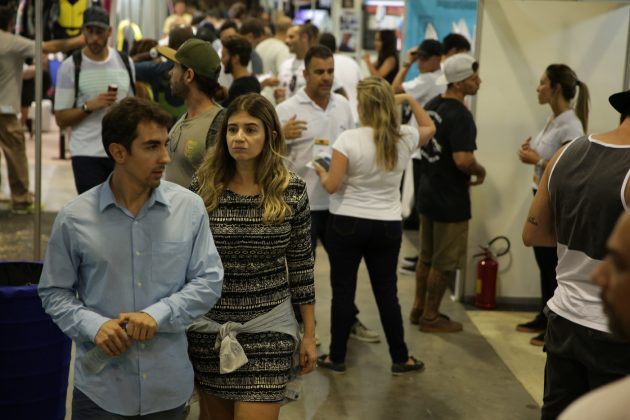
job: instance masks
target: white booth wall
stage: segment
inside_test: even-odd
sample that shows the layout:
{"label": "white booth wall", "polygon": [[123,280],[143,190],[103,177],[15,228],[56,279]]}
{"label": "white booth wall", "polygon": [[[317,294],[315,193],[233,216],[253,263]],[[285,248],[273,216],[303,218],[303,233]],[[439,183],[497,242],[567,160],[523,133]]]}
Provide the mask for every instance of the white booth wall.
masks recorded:
{"label": "white booth wall", "polygon": [[487,168],[487,178],[482,186],[471,188],[472,202],[472,220],[470,226],[465,291],[466,296],[474,296],[477,260],[472,257],[478,250],[478,244],[484,244],[496,235],[506,235],[513,245],[510,254],[500,258],[500,272],[497,287],[497,296],[504,301],[530,300],[540,296],[539,274],[532,250],[522,244],[521,231],[532,197],[532,166],[523,164],[517,159],[517,151],[524,139],[535,135],[543,126],[551,111],[548,105],[538,105],[536,91],[540,76],[549,63],[565,63],[575,70],[579,78],[587,84],[591,91],[591,112],[589,118],[589,132],[596,132],[610,129],[618,124],[619,115],[608,105],[608,95],[623,89],[628,37],[629,6],[612,3],[598,3],[562,1],[484,0],[479,2],[478,51],[482,83],[473,107],[478,129],[476,157]]}

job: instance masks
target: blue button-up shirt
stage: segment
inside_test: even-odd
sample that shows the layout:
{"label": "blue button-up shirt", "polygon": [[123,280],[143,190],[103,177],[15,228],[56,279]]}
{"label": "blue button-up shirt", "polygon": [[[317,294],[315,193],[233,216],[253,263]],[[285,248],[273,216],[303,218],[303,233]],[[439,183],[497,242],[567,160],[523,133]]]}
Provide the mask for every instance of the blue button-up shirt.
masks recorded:
{"label": "blue button-up shirt", "polygon": [[[172,409],[185,403],[193,391],[193,370],[187,354],[186,327],[195,319],[207,313],[220,297],[223,275],[223,268],[209,228],[207,212],[200,197],[173,183],[162,181],[136,216],[117,203],[111,190],[109,180],[83,194],[65,206],[56,218],[48,245],[39,290],[44,308],[63,332],[76,342],[75,386],[103,409],[121,415],[142,415]],[[158,322],[157,335],[145,343],[136,342],[120,356],[113,358],[99,374],[92,374],[82,368],[81,361],[87,351],[94,347],[94,339],[102,324],[123,312],[146,312]]]}

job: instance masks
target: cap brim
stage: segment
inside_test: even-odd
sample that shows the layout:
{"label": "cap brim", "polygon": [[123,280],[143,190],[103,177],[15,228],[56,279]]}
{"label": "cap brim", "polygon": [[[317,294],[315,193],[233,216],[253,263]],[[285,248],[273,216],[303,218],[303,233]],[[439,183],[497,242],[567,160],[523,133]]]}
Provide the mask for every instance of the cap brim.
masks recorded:
{"label": "cap brim", "polygon": [[448,82],[444,74],[442,74],[436,79],[435,84],[438,85],[447,85],[448,83]]}
{"label": "cap brim", "polygon": [[105,29],[107,29],[111,26],[110,25],[103,22],[92,22],[88,23],[84,23],[83,26],[84,27],[97,27]]}
{"label": "cap brim", "polygon": [[169,60],[179,64],[181,63],[175,58],[176,50],[173,49],[166,46],[158,46],[157,49],[158,53],[163,56]]}
{"label": "cap brim", "polygon": [[620,113],[623,113],[630,110],[630,91],[624,91],[611,95],[609,98],[609,102],[613,107],[616,110]]}

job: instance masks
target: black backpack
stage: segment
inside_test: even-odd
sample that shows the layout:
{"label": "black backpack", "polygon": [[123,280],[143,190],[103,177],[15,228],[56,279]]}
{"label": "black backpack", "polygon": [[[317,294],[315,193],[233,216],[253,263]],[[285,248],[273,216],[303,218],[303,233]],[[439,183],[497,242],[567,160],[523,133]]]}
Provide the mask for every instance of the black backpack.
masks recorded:
{"label": "black backpack", "polygon": [[[73,108],[77,108],[77,103],[79,88],[79,75],[81,70],[82,54],[80,49],[75,51],[72,55],[72,59],[74,63],[75,68],[74,91],[74,99]],[[135,96],[135,85],[127,53],[121,51],[117,51],[127,71],[129,76],[130,86],[133,93]]]}

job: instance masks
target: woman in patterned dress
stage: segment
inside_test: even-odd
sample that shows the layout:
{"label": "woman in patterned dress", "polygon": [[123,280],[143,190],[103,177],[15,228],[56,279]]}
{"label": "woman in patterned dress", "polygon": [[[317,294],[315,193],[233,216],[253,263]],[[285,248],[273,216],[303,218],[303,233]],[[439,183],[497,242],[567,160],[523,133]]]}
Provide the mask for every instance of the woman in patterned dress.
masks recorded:
{"label": "woman in patterned dress", "polygon": [[[305,182],[288,170],[284,162],[285,146],[280,123],[272,104],[259,94],[248,94],[235,99],[228,108],[213,152],[207,154],[191,186],[203,198],[208,210],[211,230],[225,269],[222,297],[210,312],[188,331],[189,353],[195,372],[196,386],[200,397],[201,419],[276,419],[291,371],[294,353],[298,353],[302,373],[309,373],[315,366],[313,261],[310,242],[310,215]],[[223,330],[234,327],[241,328],[236,337],[246,355],[245,363],[230,367],[232,353],[226,356],[214,347],[230,340],[230,333]],[[305,326],[304,335],[298,346],[297,324],[290,302],[299,304]],[[217,330],[220,326],[221,334],[217,341]],[[266,324],[253,329],[252,324]]]}

